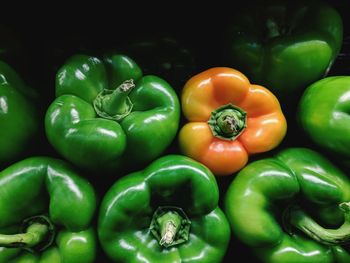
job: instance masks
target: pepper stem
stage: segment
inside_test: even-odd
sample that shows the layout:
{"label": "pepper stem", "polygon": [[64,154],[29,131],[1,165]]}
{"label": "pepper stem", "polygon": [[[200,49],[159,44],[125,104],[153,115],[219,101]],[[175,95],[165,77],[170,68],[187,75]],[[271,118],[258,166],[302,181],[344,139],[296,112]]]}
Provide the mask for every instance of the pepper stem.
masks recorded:
{"label": "pepper stem", "polygon": [[23,248],[28,250],[32,252],[35,251],[41,251],[50,246],[53,241],[54,237],[54,227],[46,216],[40,216],[35,216],[24,220],[22,227],[25,230],[21,233],[15,234],[0,234],[0,247],[15,248]]}
{"label": "pepper stem", "polygon": [[124,81],[120,86],[113,90],[105,89],[100,92],[95,99],[93,103],[96,112],[100,117],[117,121],[119,121],[127,116],[131,112],[133,105],[128,96],[131,91],[135,86],[132,79]]}
{"label": "pepper stem", "polygon": [[178,230],[181,225],[181,220],[182,220],[181,216],[177,213],[175,212],[169,211],[157,219],[158,223],[160,226],[161,240],[160,238],[159,244],[166,247],[171,245],[173,242],[175,238],[176,234]]}
{"label": "pepper stem", "polygon": [[211,117],[208,122],[208,124],[214,136],[226,140],[234,140],[243,132],[246,127],[246,112],[238,107],[231,104],[227,104],[215,110],[211,113]]}
{"label": "pepper stem", "polygon": [[280,36],[281,34],[279,30],[279,29],[278,25],[274,19],[269,18],[268,20],[267,18],[266,25],[267,29],[268,33],[267,32],[268,38],[272,38]]}
{"label": "pepper stem", "polygon": [[28,227],[26,233],[16,234],[10,235],[0,234],[0,246],[5,247],[32,247],[36,245],[41,242],[49,230],[48,226],[39,223],[35,223]]}
{"label": "pepper stem", "polygon": [[350,240],[350,202],[344,202],[339,205],[339,207],[344,213],[344,222],[339,228],[335,229],[326,229],[321,226],[302,210],[298,207],[292,207],[289,213],[289,222],[294,226],[313,239],[320,243],[327,245],[337,245],[342,244]]}
{"label": "pepper stem", "polygon": [[191,222],[181,208],[168,206],[166,207],[159,207],[154,214],[152,220],[150,227],[151,233],[155,236],[158,241],[159,245],[167,248],[187,241],[189,237],[189,231]]}

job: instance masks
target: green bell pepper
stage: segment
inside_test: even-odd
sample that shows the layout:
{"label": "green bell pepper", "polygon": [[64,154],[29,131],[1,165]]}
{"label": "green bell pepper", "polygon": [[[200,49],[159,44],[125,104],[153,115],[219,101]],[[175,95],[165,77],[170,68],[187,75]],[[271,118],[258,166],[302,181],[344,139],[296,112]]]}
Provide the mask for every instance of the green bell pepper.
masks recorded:
{"label": "green bell pepper", "polygon": [[280,152],[273,158],[267,158],[253,162],[240,171],[228,188],[225,198],[225,211],[232,230],[235,236],[246,245],[252,247],[256,255],[264,262],[282,263],[313,262],[350,262],[350,252],[342,245],[350,240],[350,180],[345,174],[317,152],[304,148],[290,148]]}
{"label": "green bell pepper", "polygon": [[96,241],[95,232],[91,225],[96,207],[96,197],[92,186],[84,179],[80,177],[63,161],[46,157],[31,157],[12,165],[0,172],[0,262],[26,262],[31,263],[42,262],[54,263],[64,262],[85,263],[94,261],[96,252]]}
{"label": "green bell pepper", "polygon": [[35,96],[35,92],[29,88],[9,65],[1,61],[0,62],[0,129],[1,133],[0,140],[0,166],[4,165],[23,155],[30,142],[36,135],[38,131],[38,116],[32,100]]}
{"label": "green bell pepper", "polygon": [[308,85],[324,76],[331,66],[341,48],[343,31],[342,19],[336,9],[321,1],[291,1],[283,0],[270,3],[262,1],[234,16],[233,20],[225,34],[224,57],[228,66],[236,68],[245,73],[252,82],[265,86],[273,92],[280,100],[288,102],[289,108],[291,98],[297,98],[304,88]]}
{"label": "green bell pepper", "polygon": [[218,206],[219,196],[218,187],[215,178],[208,168],[193,160],[179,155],[167,155],[155,161],[144,170],[127,175],[116,181],[104,197],[100,208],[98,226],[99,239],[106,254],[113,260],[117,262],[153,262],[192,262],[211,263],[220,262],[224,255],[230,238],[230,227],[224,214]]}
{"label": "green bell pepper", "polygon": [[350,76],[334,76],[325,78],[314,83],[307,88],[300,100],[298,112],[298,121],[301,127],[312,141],[330,152],[339,156],[338,159],[350,159],[350,131],[349,106],[350,100],[349,96],[350,92]]}
{"label": "green bell pepper", "polygon": [[156,158],[168,147],[174,138],[178,129],[180,113],[179,102],[175,92],[167,82],[155,76],[142,76],[141,70],[134,61],[123,55],[110,55],[101,60],[96,57],[77,55],[71,58],[57,73],[56,84],[56,100],[50,105],[45,118],[45,127],[48,140],[60,154],[77,166],[95,171],[113,171],[131,166],[135,168]]}

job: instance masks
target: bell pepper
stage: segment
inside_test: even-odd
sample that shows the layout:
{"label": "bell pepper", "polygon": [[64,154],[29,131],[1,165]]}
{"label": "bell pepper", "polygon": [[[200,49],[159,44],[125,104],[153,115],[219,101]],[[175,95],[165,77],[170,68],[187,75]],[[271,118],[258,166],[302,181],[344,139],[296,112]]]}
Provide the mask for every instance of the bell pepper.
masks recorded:
{"label": "bell pepper", "polygon": [[335,76],[325,78],[314,83],[307,88],[300,100],[298,114],[298,121],[301,127],[313,142],[334,154],[338,155],[338,159],[350,159],[350,136],[348,135],[350,131],[350,123],[348,107],[350,87],[350,76]]}
{"label": "bell pepper", "polygon": [[321,1],[291,1],[283,0],[270,3],[262,1],[233,16],[233,20],[225,33],[224,57],[228,66],[236,68],[245,73],[252,81],[265,85],[281,100],[289,107],[293,106],[291,99],[296,100],[308,85],[321,78],[328,72],[340,50],[342,44],[343,32],[342,18],[336,9]]}
{"label": "bell pepper", "polygon": [[135,172],[118,179],[105,195],[102,201],[99,213],[98,228],[99,239],[105,252],[114,262],[192,262],[211,263],[220,262],[226,251],[230,237],[230,227],[224,214],[218,206],[219,196],[218,187],[214,176],[206,167],[195,161],[186,157],[178,155],[167,155],[155,161],[142,171]]}
{"label": "bell pepper", "polygon": [[142,76],[142,71],[133,60],[123,55],[110,55],[101,60],[96,57],[91,57],[83,55],[76,55],[71,58],[58,71],[56,81],[56,98],[49,107],[45,119],[45,127],[48,140],[61,155],[79,167],[94,171],[113,171],[131,166],[135,168],[156,158],[169,146],[176,134],[178,127],[180,112],[178,98],[169,84],[165,81],[153,75]]}
{"label": "bell pepper", "polygon": [[187,80],[191,77],[195,70],[196,64],[194,56],[190,50],[185,46],[182,45],[178,39],[170,36],[163,36],[159,37],[155,36],[139,37],[128,42],[123,49],[123,52],[133,58],[142,68],[145,74],[153,74],[162,77],[170,83],[179,94],[183,86]]}
{"label": "bell pepper", "polygon": [[38,117],[36,109],[33,102],[33,97],[35,97],[35,92],[26,85],[19,76],[9,65],[2,61],[0,61],[0,128],[1,132],[0,141],[0,166],[4,165],[23,155],[30,142],[36,135],[38,131]]}
{"label": "bell pepper", "polygon": [[281,110],[279,102],[271,92],[262,86],[251,84],[243,74],[235,69],[218,67],[207,70],[191,78],[186,84],[182,93],[182,109],[185,117],[189,122],[182,127],[179,134],[179,142],[182,153],[204,164],[216,175],[229,175],[241,169],[247,163],[248,155],[268,151],[276,147],[284,138],[286,131],[286,120]]}
{"label": "bell pepper", "polygon": [[251,163],[239,172],[230,185],[225,196],[225,211],[233,233],[238,239],[253,250],[256,256],[264,262],[283,263],[301,262],[305,263],[324,262],[350,262],[349,250],[346,245],[350,238],[350,180],[345,174],[319,153],[306,148],[287,148],[273,157],[259,160]]}
{"label": "bell pepper", "polygon": [[91,225],[96,206],[96,199],[94,190],[88,181],[82,178],[68,165],[64,162],[56,159],[45,157],[31,157],[13,164],[0,172],[0,262],[48,262],[52,263],[67,262],[94,262],[96,251],[96,242],[95,231]]}

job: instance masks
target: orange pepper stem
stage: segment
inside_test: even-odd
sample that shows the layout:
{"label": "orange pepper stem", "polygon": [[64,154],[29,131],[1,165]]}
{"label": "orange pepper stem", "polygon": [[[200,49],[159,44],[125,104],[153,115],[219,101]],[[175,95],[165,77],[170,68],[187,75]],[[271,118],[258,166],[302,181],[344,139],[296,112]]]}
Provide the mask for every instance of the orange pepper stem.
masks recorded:
{"label": "orange pepper stem", "polygon": [[215,110],[211,113],[211,117],[208,122],[208,124],[214,136],[226,140],[234,140],[243,132],[246,127],[247,120],[246,119],[246,112],[240,108],[231,104],[227,104]]}

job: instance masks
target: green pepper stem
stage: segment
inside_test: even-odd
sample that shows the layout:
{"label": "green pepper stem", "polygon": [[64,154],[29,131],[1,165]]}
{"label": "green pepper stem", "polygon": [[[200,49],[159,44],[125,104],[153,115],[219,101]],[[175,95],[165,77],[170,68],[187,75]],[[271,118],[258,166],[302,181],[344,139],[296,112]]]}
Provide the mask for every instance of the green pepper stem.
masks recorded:
{"label": "green pepper stem", "polygon": [[214,136],[226,140],[234,140],[243,132],[246,127],[246,114],[243,110],[238,107],[231,104],[227,104],[215,110],[211,113],[211,117],[208,122],[208,124]]}
{"label": "green pepper stem", "polygon": [[131,91],[135,86],[132,79],[124,81],[120,86],[113,90],[105,89],[97,95],[94,101],[94,107],[98,115],[103,118],[119,121],[123,118],[127,116],[131,111],[133,106],[128,96]]}
{"label": "green pepper stem", "polygon": [[110,94],[109,94],[104,97],[103,104],[102,106],[105,112],[111,115],[120,114],[124,113],[128,108],[127,102],[126,102],[128,95],[134,86],[135,86],[132,79],[124,82],[119,86]]}
{"label": "green pepper stem", "polygon": [[276,21],[270,18],[266,20],[266,26],[268,30],[268,38],[272,38],[277,37],[281,35],[279,29],[278,25],[277,25]]}
{"label": "green pepper stem", "polygon": [[172,246],[186,242],[188,240],[191,222],[188,218],[182,209],[177,207],[171,206],[160,206],[155,212],[152,219],[150,227],[150,231],[153,235],[158,241],[159,245],[166,248]]}
{"label": "green pepper stem", "polygon": [[302,210],[298,207],[293,207],[289,212],[289,222],[294,226],[313,239],[320,243],[328,245],[338,245],[350,241],[350,202],[344,202],[339,205],[340,209],[344,212],[344,222],[339,228],[335,229],[326,229],[321,226]]}
{"label": "green pepper stem", "polygon": [[175,212],[170,211],[168,212],[157,219],[158,223],[160,227],[161,238],[159,242],[160,245],[166,247],[171,246],[174,240],[178,230],[181,225],[182,218],[179,214]]}
{"label": "green pepper stem", "polygon": [[35,246],[41,242],[45,239],[49,232],[49,226],[45,224],[38,223],[34,223],[28,227],[25,233],[16,234],[10,235],[0,234],[0,247],[12,247],[10,248],[19,247],[25,247],[30,248]]}

